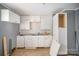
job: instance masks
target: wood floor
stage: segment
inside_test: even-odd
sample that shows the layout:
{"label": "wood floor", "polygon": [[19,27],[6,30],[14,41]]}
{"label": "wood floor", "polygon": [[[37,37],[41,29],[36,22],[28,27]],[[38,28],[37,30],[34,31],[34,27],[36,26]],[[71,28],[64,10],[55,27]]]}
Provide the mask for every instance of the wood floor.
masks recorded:
{"label": "wood floor", "polygon": [[49,49],[51,48],[40,48],[32,49],[28,49],[22,48],[24,49],[15,49],[15,50],[12,54],[12,56],[49,56]]}

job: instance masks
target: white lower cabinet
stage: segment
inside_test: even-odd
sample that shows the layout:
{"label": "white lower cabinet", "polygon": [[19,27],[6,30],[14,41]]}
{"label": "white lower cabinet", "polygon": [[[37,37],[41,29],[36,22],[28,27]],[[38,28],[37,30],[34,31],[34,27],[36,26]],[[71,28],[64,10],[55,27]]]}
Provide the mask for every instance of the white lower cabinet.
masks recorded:
{"label": "white lower cabinet", "polygon": [[50,47],[52,39],[52,36],[17,36],[17,47],[24,47],[28,49],[29,48],[44,47]]}
{"label": "white lower cabinet", "polygon": [[36,42],[37,44],[35,37],[33,36],[27,36],[23,37],[25,38],[25,48],[36,48],[36,44],[37,46]]}
{"label": "white lower cabinet", "polygon": [[24,47],[25,43],[24,45],[24,37],[22,36],[17,36],[17,43],[16,47],[19,48],[20,48]]}
{"label": "white lower cabinet", "polygon": [[39,44],[38,40],[38,36],[33,36],[34,41],[33,39],[35,47],[38,47],[38,42]]}
{"label": "white lower cabinet", "polygon": [[24,36],[25,42],[24,41],[25,45],[25,48],[31,47],[32,41],[31,43],[31,38],[28,36]]}
{"label": "white lower cabinet", "polygon": [[38,47],[44,47],[44,37],[43,36],[39,36],[38,41]]}
{"label": "white lower cabinet", "polygon": [[52,36],[39,36],[39,40],[38,38],[39,42],[38,40],[39,44],[38,47],[50,47],[52,38]]}

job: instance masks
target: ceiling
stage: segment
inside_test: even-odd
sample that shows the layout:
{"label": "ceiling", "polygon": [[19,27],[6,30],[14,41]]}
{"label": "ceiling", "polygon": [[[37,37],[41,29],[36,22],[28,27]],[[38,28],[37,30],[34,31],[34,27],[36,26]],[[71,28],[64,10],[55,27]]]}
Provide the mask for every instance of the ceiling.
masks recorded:
{"label": "ceiling", "polygon": [[23,16],[28,15],[49,15],[60,11],[64,9],[74,9],[79,7],[79,4],[75,3],[70,3],[72,4],[68,3],[2,3],[2,5],[7,6],[7,7],[20,15],[25,15]]}

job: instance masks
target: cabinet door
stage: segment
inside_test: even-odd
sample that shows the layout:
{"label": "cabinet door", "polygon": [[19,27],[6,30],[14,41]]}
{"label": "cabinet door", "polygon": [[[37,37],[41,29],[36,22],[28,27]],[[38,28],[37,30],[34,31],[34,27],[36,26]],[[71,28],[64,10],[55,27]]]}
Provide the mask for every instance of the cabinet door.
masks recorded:
{"label": "cabinet door", "polygon": [[31,40],[29,36],[25,36],[24,39],[25,37],[25,48],[27,48],[31,47]]}
{"label": "cabinet door", "polygon": [[26,30],[30,30],[30,23],[31,22],[27,21],[24,23],[25,27]]}
{"label": "cabinet door", "polygon": [[9,18],[10,20],[9,21],[13,23],[20,23],[20,16],[17,14],[11,11],[9,11]]}
{"label": "cabinet door", "polygon": [[38,41],[39,39],[38,43],[38,47],[44,47],[44,37],[43,36],[39,36],[39,37]]}
{"label": "cabinet door", "polygon": [[32,22],[31,25],[31,30],[32,28],[31,32],[33,33],[37,33],[40,32],[40,22]]}
{"label": "cabinet door", "polygon": [[33,36],[25,36],[25,48],[35,48],[36,46],[36,42]]}
{"label": "cabinet door", "polygon": [[30,16],[30,22],[40,22],[40,16]]}
{"label": "cabinet door", "polygon": [[44,36],[44,47],[50,47],[52,39],[52,36]]}
{"label": "cabinet door", "polygon": [[39,43],[38,47],[50,47],[52,39],[52,36],[39,36],[39,41],[38,45]]}
{"label": "cabinet door", "polygon": [[17,47],[19,48],[24,47],[24,37],[22,36],[17,36]]}
{"label": "cabinet door", "polygon": [[34,47],[38,47],[39,39],[38,41],[38,36],[33,36],[32,41]]}
{"label": "cabinet door", "polygon": [[40,26],[42,30],[50,30],[51,29],[52,21],[51,17],[49,16],[41,16],[41,26]]}
{"label": "cabinet door", "polygon": [[20,30],[24,30],[25,28],[25,24],[24,23],[20,23]]}
{"label": "cabinet door", "polygon": [[9,10],[7,9],[1,9],[1,21],[8,21],[9,23]]}
{"label": "cabinet door", "polygon": [[30,30],[30,25],[28,21],[27,22],[21,23],[20,26],[20,30]]}
{"label": "cabinet door", "polygon": [[27,17],[22,17],[21,15],[21,21],[20,26],[20,30],[30,30],[30,23]]}

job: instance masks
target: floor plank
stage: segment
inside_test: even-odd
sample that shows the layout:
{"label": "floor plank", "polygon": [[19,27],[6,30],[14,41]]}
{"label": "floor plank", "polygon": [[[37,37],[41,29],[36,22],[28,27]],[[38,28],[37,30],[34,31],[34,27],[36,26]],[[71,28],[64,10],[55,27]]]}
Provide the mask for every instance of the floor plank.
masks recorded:
{"label": "floor plank", "polygon": [[22,48],[24,49],[15,49],[15,50],[12,54],[12,56],[49,56],[49,48],[42,48],[30,49],[26,49]]}

